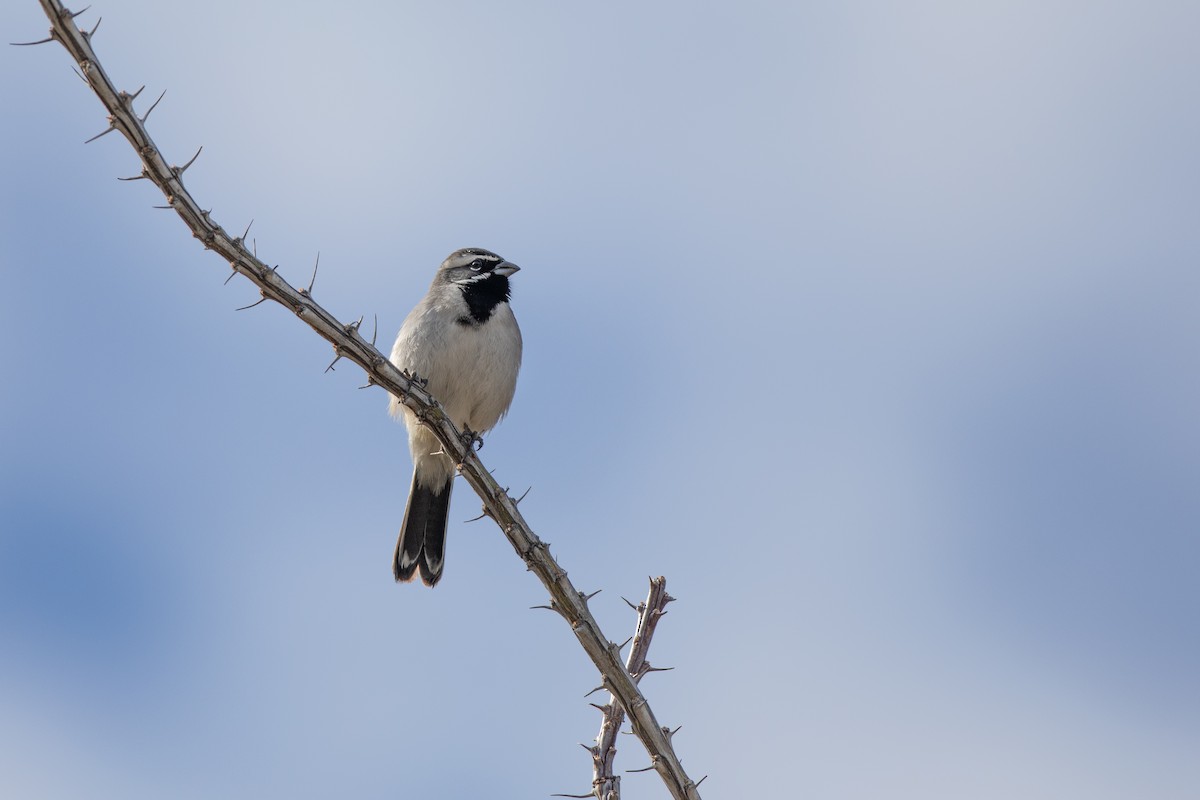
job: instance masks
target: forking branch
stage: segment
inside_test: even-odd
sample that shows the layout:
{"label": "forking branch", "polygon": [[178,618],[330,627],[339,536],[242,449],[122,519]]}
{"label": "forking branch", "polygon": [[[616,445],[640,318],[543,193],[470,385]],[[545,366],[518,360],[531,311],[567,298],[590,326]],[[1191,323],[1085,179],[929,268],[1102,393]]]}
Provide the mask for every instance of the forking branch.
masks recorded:
{"label": "forking branch", "polygon": [[[595,745],[586,748],[593,759],[593,795],[600,800],[620,800],[620,777],[615,772],[616,740],[625,719],[625,711],[611,692],[609,702],[601,706],[593,704],[602,713],[602,721]],[[659,620],[667,613],[666,605],[674,600],[666,591],[666,578],[651,578],[647,599],[635,607],[629,600],[624,601],[638,613],[635,633],[631,640],[631,648],[625,664],[628,672],[637,683],[648,673],[670,669],[651,666],[647,657],[650,644]],[[675,735],[673,730],[667,736]]]}
{"label": "forking branch", "polygon": [[336,357],[354,362],[368,374],[368,384],[382,387],[415,413],[433,431],[447,453],[457,460],[460,472],[482,501],[487,514],[496,522],[518,555],[541,581],[551,596],[550,607],[564,618],[603,677],[603,688],[609,690],[628,716],[634,734],[643,742],[657,771],[675,800],[699,800],[696,783],[688,777],[672,747],[670,730],[660,726],[644,696],[620,658],[620,647],[606,638],[587,606],[587,596],[577,590],[551,555],[547,544],[534,534],[506,490],[495,481],[476,455],[471,441],[464,438],[421,384],[399,370],[359,333],[359,322],[344,324],[314,301],[311,290],[295,288],[246,247],[245,236],[231,237],[192,197],[183,184],[183,174],[199,155],[199,151],[183,167],[170,166],[144,127],[149,111],[139,118],[132,107],[137,94],[117,90],[103,69],[90,43],[96,27],[84,31],[73,22],[82,12],[69,12],[59,0],[39,0],[52,26],[49,37],[34,44],[58,41],[78,64],[79,74],[109,111],[109,125],[101,135],[117,130],[127,139],[142,161],[142,172],[133,178],[150,180],[165,194],[166,208],[173,209],[204,247],[219,254],[233,269],[259,287],[263,300],[272,300],[288,308],[333,346]]}

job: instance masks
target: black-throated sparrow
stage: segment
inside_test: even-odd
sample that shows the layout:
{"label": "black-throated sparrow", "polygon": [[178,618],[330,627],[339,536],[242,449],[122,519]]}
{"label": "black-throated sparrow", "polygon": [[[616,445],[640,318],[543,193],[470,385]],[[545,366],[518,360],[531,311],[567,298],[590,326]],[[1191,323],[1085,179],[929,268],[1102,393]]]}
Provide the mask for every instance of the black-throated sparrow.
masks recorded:
{"label": "black-throated sparrow", "polygon": [[[402,370],[427,381],[426,389],[438,400],[455,426],[477,434],[492,428],[507,411],[513,398],[522,354],[522,338],[511,307],[509,277],[520,268],[488,250],[467,247],[454,252],[440,265],[429,291],[405,319],[392,350],[391,361]],[[412,412],[392,397],[388,408],[393,417],[404,417],[415,469],[392,568],[396,581],[410,581],[417,571],[425,585],[435,586],[443,572],[447,516],[456,465],[429,429],[420,424]]]}

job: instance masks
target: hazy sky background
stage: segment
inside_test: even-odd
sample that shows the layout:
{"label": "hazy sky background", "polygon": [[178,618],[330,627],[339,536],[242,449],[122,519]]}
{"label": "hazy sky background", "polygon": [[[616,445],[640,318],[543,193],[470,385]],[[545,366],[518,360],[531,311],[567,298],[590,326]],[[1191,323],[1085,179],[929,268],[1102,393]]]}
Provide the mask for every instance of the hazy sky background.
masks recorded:
{"label": "hazy sky background", "polygon": [[[383,350],[449,251],[483,245],[522,265],[512,301],[526,337],[525,362],[512,412],[481,453],[502,483],[529,493],[524,513],[592,603],[610,639],[626,639],[648,575],[664,574],[677,598],[654,643],[646,692],[707,798],[1195,798],[1200,779],[1200,289],[1200,5],[1194,2],[387,3],[101,0],[84,17],[108,74],[144,108],[166,88],[150,131],[173,164],[205,147],[186,184],[230,232],[253,220],[259,256],[302,285],[321,251],[316,299],[344,320],[378,315]],[[83,146],[106,119],[59,46],[0,48],[0,337],[0,795],[15,798],[535,798],[589,790],[595,672],[561,619],[529,608],[546,596],[490,522],[464,483],[457,487],[445,580],[436,590],[392,584],[389,562],[411,472],[403,430],[350,363],[326,375],[330,347],[274,304],[238,313],[257,293],[195,242],[148,182],[118,183],[140,165],[119,134]],[[0,9],[4,42],[42,38],[48,25],[35,0],[8,0]],[[653,772],[624,777],[627,798],[667,798]],[[623,737],[618,767],[644,767],[642,746]]]}

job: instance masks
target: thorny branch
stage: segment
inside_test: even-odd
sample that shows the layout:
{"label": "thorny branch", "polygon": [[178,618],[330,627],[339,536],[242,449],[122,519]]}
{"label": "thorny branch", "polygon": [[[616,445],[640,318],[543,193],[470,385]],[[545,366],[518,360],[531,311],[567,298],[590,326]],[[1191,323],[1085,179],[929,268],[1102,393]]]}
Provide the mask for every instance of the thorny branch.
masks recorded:
{"label": "thorny branch", "polygon": [[334,347],[335,354],[360,366],[368,375],[368,383],[380,386],[417,413],[459,465],[460,470],[514,549],[550,592],[552,608],[561,614],[603,676],[604,684],[628,714],[634,734],[643,742],[655,767],[675,800],[699,800],[696,783],[688,777],[672,747],[668,730],[661,727],[635,681],[620,660],[618,646],[606,638],[587,607],[584,595],[575,588],[549,552],[549,545],[534,534],[507,492],[494,480],[430,394],[406,376],[359,334],[356,324],[343,324],[313,300],[310,292],[293,287],[246,248],[243,237],[232,237],[200,207],[183,185],[183,168],[169,165],[133,110],[133,94],[117,90],[103,69],[90,43],[92,31],[81,30],[72,20],[82,12],[70,13],[59,0],[38,0],[53,25],[48,41],[59,41],[79,66],[80,74],[108,110],[112,127],[126,137],[143,162],[142,176],[160,188],[166,200],[204,247],[218,253],[232,268],[256,285],[264,297],[287,307]]}
{"label": "thorny branch", "polygon": [[[620,776],[615,774],[616,740],[625,719],[625,711],[614,695],[610,693],[609,703],[597,707],[602,713],[601,726],[594,746],[587,748],[593,759],[593,796],[598,800],[620,800]],[[636,683],[653,669],[647,659],[647,653],[659,619],[666,614],[665,606],[674,599],[666,591],[666,578],[661,576],[657,578],[651,578],[649,592],[646,600],[634,608],[638,613],[637,623],[629,654],[626,660],[626,669]]]}

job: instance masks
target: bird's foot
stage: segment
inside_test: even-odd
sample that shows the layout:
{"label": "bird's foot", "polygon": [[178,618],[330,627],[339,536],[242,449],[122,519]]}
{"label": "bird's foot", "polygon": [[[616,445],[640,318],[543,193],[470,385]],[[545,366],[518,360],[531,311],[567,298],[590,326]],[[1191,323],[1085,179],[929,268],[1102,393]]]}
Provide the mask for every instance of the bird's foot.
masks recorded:
{"label": "bird's foot", "polygon": [[468,449],[472,449],[477,451],[482,449],[483,445],[483,440],[480,434],[473,431],[465,425],[462,430],[461,437],[464,444]]}
{"label": "bird's foot", "polygon": [[429,382],[428,378],[424,378],[406,369],[400,371],[402,375],[420,388],[425,389]]}

